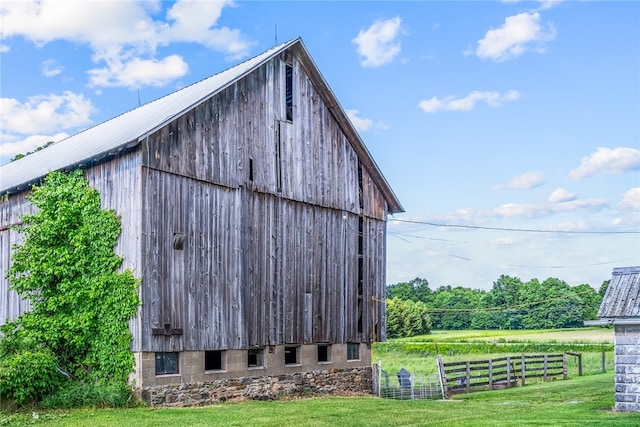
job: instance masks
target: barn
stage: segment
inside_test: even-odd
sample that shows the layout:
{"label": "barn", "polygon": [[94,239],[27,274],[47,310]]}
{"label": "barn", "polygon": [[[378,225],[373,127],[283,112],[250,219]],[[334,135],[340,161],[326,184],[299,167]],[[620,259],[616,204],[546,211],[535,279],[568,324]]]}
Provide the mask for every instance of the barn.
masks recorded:
{"label": "barn", "polygon": [[621,411],[640,412],[640,266],[615,268],[598,313],[601,323],[615,325],[615,409]]}
{"label": "barn", "polygon": [[139,313],[130,323],[136,365],[130,381],[151,404],[190,405],[236,398],[270,398],[284,393],[369,391],[371,379],[371,342],[385,340],[385,305],[386,217],[404,210],[299,37],[274,47],[231,68],[120,115],[0,168],[0,325],[30,307],[10,290],[5,275],[10,262],[10,246],[21,238],[11,227],[32,209],[25,196],[49,171],[83,169],[90,184],[100,192],[103,206],[119,213],[123,229],[115,251],[141,281]]}

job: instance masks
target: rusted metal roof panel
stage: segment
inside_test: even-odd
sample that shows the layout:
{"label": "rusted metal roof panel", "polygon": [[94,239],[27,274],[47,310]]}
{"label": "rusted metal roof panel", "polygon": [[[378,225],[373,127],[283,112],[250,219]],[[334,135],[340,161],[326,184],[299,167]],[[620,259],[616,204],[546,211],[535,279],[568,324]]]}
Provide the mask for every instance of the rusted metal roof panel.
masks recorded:
{"label": "rusted metal roof panel", "polygon": [[640,324],[640,266],[634,266],[632,267],[626,267],[616,268],[613,270],[612,277],[602,302],[597,316],[603,319],[630,318],[637,318]]}

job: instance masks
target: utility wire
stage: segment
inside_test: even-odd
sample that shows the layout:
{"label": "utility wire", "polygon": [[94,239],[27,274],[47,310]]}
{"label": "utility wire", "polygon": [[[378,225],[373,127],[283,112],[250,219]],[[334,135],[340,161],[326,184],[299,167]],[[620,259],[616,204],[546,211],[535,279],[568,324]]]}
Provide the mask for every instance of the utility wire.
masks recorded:
{"label": "utility wire", "polygon": [[464,228],[471,229],[489,230],[496,231],[528,232],[545,233],[581,234],[640,234],[640,231],[578,231],[556,230],[528,229],[479,226],[455,224],[449,224],[435,223],[423,221],[405,220],[392,218],[388,221],[426,225],[438,227]]}

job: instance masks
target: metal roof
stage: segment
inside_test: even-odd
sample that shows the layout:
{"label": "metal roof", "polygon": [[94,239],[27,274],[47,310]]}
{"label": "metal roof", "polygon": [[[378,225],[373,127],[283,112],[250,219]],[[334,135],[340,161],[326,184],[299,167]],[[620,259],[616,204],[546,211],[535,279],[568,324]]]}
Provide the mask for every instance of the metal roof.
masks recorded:
{"label": "metal roof", "polygon": [[27,190],[50,172],[56,170],[70,170],[90,164],[136,146],[148,135],[197,105],[216,94],[284,51],[291,48],[300,55],[299,59],[333,115],[347,136],[362,163],[373,177],[387,202],[391,214],[405,211],[349,119],[304,46],[300,37],[276,46],[242,63],[156,100],[143,105],[51,145],[13,162],[0,166],[0,194],[12,193]]}
{"label": "metal roof", "polygon": [[149,133],[162,126],[176,117],[215,94],[261,65],[263,63],[300,41],[299,38],[278,45],[242,63],[156,100],[143,105],[83,131],[15,161],[6,164],[0,167],[0,194],[8,192],[24,190],[52,171],[72,168],[85,162],[98,160],[129,146],[134,146]]}
{"label": "metal roof", "polygon": [[636,318],[636,323],[640,323],[640,266],[633,266],[631,267],[614,268],[612,276],[599,310],[598,315],[601,319],[613,319],[613,323],[617,320],[629,320],[629,318]]}

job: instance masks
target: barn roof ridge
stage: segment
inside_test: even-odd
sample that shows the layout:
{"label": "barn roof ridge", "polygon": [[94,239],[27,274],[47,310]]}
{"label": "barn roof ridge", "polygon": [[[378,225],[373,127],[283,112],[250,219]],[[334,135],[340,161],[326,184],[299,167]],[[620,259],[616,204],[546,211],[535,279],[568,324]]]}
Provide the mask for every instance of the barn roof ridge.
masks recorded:
{"label": "barn roof ridge", "polygon": [[286,50],[292,48],[302,56],[303,66],[328,103],[328,107],[344,131],[365,167],[377,182],[389,206],[389,213],[403,212],[403,208],[352,124],[302,42],[301,38],[297,37],[268,49],[233,66],[94,125],[22,158],[0,166],[0,194],[20,192],[28,189],[53,170],[69,170],[86,166],[103,160],[116,154],[136,147],[146,136],[187,111],[210,98]]}
{"label": "barn roof ridge", "polygon": [[94,125],[22,158],[0,166],[0,194],[24,191],[40,180],[51,171],[75,169],[91,162],[95,162],[125,149],[135,147],[141,138],[152,130],[161,126],[239,79],[282,51],[302,40],[298,37],[268,49],[257,55],[228,68],[161,97]]}

